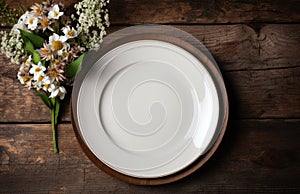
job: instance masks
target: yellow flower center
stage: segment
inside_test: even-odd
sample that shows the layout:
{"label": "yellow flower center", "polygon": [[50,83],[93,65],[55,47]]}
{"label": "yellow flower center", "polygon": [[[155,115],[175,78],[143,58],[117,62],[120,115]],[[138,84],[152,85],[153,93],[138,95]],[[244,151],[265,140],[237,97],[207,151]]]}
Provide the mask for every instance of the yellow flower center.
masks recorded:
{"label": "yellow flower center", "polygon": [[41,8],[39,7],[38,6],[35,10],[35,11],[37,14],[41,14]]}
{"label": "yellow flower center", "polygon": [[50,84],[44,84],[44,86],[47,90],[50,86]]}
{"label": "yellow flower center", "polygon": [[38,66],[35,70],[36,73],[40,72],[41,70]]}
{"label": "yellow flower center", "polygon": [[42,27],[44,28],[48,26],[49,26],[49,20],[47,19],[43,19],[41,22]]}
{"label": "yellow flower center", "polygon": [[56,11],[54,11],[54,17],[57,17],[58,16],[58,12]]}
{"label": "yellow flower center", "polygon": [[49,72],[49,74],[52,75],[50,76],[55,78],[58,77],[58,71],[57,73],[56,69],[51,69]]}
{"label": "yellow flower center", "polygon": [[29,20],[29,24],[32,25],[34,22],[34,18],[30,18]]}
{"label": "yellow flower center", "polygon": [[40,82],[42,81],[44,77],[43,76],[39,76],[38,79],[39,83]]}
{"label": "yellow flower center", "polygon": [[74,31],[73,30],[69,30],[67,34],[69,35],[67,36],[73,37],[74,35]]}
{"label": "yellow flower center", "polygon": [[52,42],[52,45],[55,51],[61,50],[63,48],[63,44],[62,41],[58,40],[56,40]]}
{"label": "yellow flower center", "polygon": [[28,82],[30,79],[28,76],[25,76],[22,78],[24,83]]}

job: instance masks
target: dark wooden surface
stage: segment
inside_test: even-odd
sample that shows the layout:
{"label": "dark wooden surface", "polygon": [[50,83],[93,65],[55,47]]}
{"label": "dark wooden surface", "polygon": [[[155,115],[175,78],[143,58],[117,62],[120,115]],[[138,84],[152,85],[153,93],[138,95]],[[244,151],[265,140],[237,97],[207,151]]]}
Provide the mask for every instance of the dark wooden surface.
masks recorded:
{"label": "dark wooden surface", "polygon": [[[285,1],[273,0],[254,1],[224,0],[211,1],[157,0],[148,1],[130,0],[113,0],[109,6],[112,25],[109,32],[131,25],[145,23],[156,23],[176,26],[190,33],[203,42],[218,62],[224,77],[230,101],[230,115],[228,127],[222,143],[212,158],[202,167],[190,176],[177,182],[161,186],[136,186],[122,182],[100,171],[83,153],[77,141],[70,122],[69,99],[63,102],[64,108],[59,127],[59,139],[60,155],[53,155],[49,112],[34,93],[21,86],[16,78],[17,66],[10,63],[4,55],[0,55],[0,193],[99,193],[103,192],[116,193],[232,193],[272,193],[300,193],[300,24],[300,1],[292,0]],[[38,1],[28,0],[18,2],[28,5]],[[7,0],[12,6],[16,6],[17,1]],[[76,1],[64,1],[68,7]]]}

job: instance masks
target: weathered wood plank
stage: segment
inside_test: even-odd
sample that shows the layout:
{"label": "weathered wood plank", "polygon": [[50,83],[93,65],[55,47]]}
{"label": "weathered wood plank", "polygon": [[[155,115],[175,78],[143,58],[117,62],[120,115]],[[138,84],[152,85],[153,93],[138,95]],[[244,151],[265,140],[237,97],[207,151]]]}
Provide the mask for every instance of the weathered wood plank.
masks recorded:
{"label": "weathered wood plank", "polygon": [[224,72],[225,82],[229,96],[231,115],[236,118],[299,118],[300,114],[300,89],[299,85],[300,77],[300,67],[295,68],[266,70],[260,71],[246,71]]}
{"label": "weathered wood plank", "polygon": [[299,163],[300,157],[300,146],[298,142],[300,120],[279,120],[231,120],[222,143],[213,157],[200,169],[190,176],[178,182],[158,187],[140,187],[127,184],[108,176],[91,163],[81,150],[70,123],[59,125],[59,135],[60,155],[53,154],[52,150],[50,125],[44,124],[25,124],[20,125],[4,124],[0,125],[0,193],[11,192],[37,192],[41,193],[54,192],[74,193],[81,192],[111,192],[122,193],[145,192],[164,193],[166,190],[170,192],[252,192],[300,192],[298,181],[300,177]]}
{"label": "weathered wood plank", "polygon": [[[192,23],[196,24],[217,23],[248,23],[261,22],[265,23],[292,22],[300,22],[300,2],[296,0],[290,0],[286,1],[276,0],[270,1],[266,0],[260,1],[245,1],[223,0],[210,1],[208,0],[203,1],[193,0],[189,1],[181,0],[159,0],[145,1],[141,4],[140,0],[112,0],[109,7],[111,22],[113,24],[129,24],[152,23],[174,23]],[[19,4],[30,6],[35,2],[42,2],[42,0],[20,0],[22,1],[4,0],[14,7],[18,7]],[[79,0],[62,0],[66,7],[70,7],[74,3],[79,2]]]}
{"label": "weathered wood plank", "polygon": [[237,70],[265,69],[298,66],[300,65],[300,60],[298,56],[300,55],[300,25],[267,25],[255,31],[254,29],[246,25],[227,25],[221,26],[217,25],[199,26],[174,26],[188,32],[194,36],[205,45],[215,58],[222,70],[226,71]]}
{"label": "weathered wood plank", "polygon": [[226,1],[221,0],[213,1],[196,1],[198,0],[186,1],[182,0],[178,1],[170,0],[145,2],[141,7],[139,1],[134,1],[130,0],[126,1],[122,0],[117,1],[112,1],[110,9],[112,23],[118,24],[155,23],[210,23],[232,23],[255,22],[295,22],[300,20],[299,9],[300,6],[299,1],[295,1],[283,2],[279,0],[273,1],[259,1],[255,2],[226,0]]}

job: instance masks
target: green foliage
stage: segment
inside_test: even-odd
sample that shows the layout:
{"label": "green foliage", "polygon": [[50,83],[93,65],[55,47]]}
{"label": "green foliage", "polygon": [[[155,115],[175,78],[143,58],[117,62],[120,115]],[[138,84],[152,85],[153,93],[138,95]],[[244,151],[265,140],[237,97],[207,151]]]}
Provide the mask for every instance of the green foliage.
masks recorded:
{"label": "green foliage", "polygon": [[70,78],[75,77],[77,73],[81,68],[81,65],[86,53],[84,53],[80,56],[69,65],[66,71],[66,76]]}
{"label": "green foliage", "polygon": [[41,59],[39,53],[34,49],[39,48],[41,48],[43,45],[44,39],[39,36],[23,30],[20,30],[22,39],[23,39],[25,45],[25,49],[30,52],[32,53],[33,57],[33,63],[37,64]]}
{"label": "green foliage", "polygon": [[39,48],[43,47],[43,45],[45,40],[41,37],[37,35],[30,32],[29,32],[19,29],[21,33],[21,35],[23,40],[26,39],[30,40],[30,41],[33,45],[35,49],[39,49]]}

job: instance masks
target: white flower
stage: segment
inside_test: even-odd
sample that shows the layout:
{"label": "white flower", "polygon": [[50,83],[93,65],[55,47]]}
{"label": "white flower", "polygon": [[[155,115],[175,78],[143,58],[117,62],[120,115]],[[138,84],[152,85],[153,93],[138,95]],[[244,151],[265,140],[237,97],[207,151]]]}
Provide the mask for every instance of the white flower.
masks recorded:
{"label": "white flower", "polygon": [[78,34],[78,32],[72,27],[68,26],[63,28],[62,29],[62,30],[65,35],[68,39],[71,38],[73,38],[77,36]]}
{"label": "white flower", "polygon": [[29,70],[32,64],[31,61],[32,59],[31,54],[26,61],[20,65],[19,71],[17,75],[17,77],[20,82],[20,83],[25,85],[30,89],[32,85],[32,77],[33,76],[29,75]]}
{"label": "white flower", "polygon": [[42,28],[44,32],[46,29],[50,29],[49,30],[53,31],[53,28],[51,28],[50,24],[51,26],[51,22],[46,16],[42,16],[44,17],[40,18],[40,24],[41,24],[40,28]]}
{"label": "white flower", "polygon": [[31,54],[28,59],[25,61],[27,62],[25,62],[20,65],[19,72],[20,72],[24,75],[25,74],[29,74],[29,70],[31,67],[31,63],[32,65],[31,60]]}
{"label": "white flower", "polygon": [[36,16],[38,16],[42,14],[43,10],[42,5],[40,4],[35,3],[35,4],[30,7],[32,11],[33,11]]}
{"label": "white flower", "polygon": [[52,84],[53,86],[52,87],[56,87],[55,86],[51,81],[49,77],[50,76],[45,76],[42,82],[43,86],[42,89],[47,92],[51,92],[51,89],[50,89]]}
{"label": "white flower", "polygon": [[53,35],[49,37],[49,43],[52,50],[57,52],[59,54],[57,55],[62,55],[62,50],[65,46],[65,41],[66,43],[67,39],[65,36],[60,36],[55,33]]}
{"label": "white flower", "polygon": [[26,11],[19,19],[19,22],[21,22],[25,23],[27,19],[28,16],[31,15],[30,12]]}
{"label": "white flower", "polygon": [[32,64],[31,60],[32,62],[32,55],[29,55],[29,56],[25,62],[25,63],[22,64],[20,68],[21,70],[22,68],[22,70],[26,68],[27,69],[29,69]]}
{"label": "white flower", "polygon": [[37,80],[41,79],[41,76],[44,76],[44,72],[46,69],[42,64],[40,61],[37,65],[33,64],[32,65],[31,69],[29,71],[30,74],[33,74],[34,78],[34,80],[39,81]]}
{"label": "white flower", "polygon": [[52,51],[50,47],[51,46],[46,43],[44,43],[42,48],[37,50],[40,55],[44,61],[45,60],[48,61],[54,58]]}
{"label": "white flower", "polygon": [[13,26],[12,31],[18,29],[20,29],[25,30],[26,28],[26,22],[28,17],[29,17],[30,14],[27,10],[21,17],[20,15],[20,19],[19,17],[18,23]]}
{"label": "white flower", "polygon": [[37,78],[38,79],[34,79],[35,81],[33,84],[36,89],[38,90],[42,89],[43,81],[45,79],[45,75],[44,74],[40,74]]}
{"label": "white flower", "polygon": [[28,88],[29,89],[31,88],[32,82],[32,77],[23,73],[24,72],[19,71],[17,75],[17,77],[21,84],[26,85]]}
{"label": "white flower", "polygon": [[33,30],[35,30],[37,26],[38,22],[38,18],[33,15],[28,15],[27,19],[26,17],[26,22],[28,29]]}
{"label": "white flower", "polygon": [[13,26],[12,31],[15,30],[22,29],[20,30],[25,30],[26,28],[26,27],[25,23],[21,22],[19,22]]}
{"label": "white flower", "polygon": [[66,89],[62,86],[58,86],[60,87],[53,85],[55,84],[51,84],[50,89],[49,87],[49,92],[51,92],[50,96],[48,97],[53,98],[54,98],[58,96],[59,96],[61,100],[63,100],[65,96],[66,92]]}
{"label": "white flower", "polygon": [[[48,74],[51,80],[60,81],[64,81],[62,80],[66,79],[63,75],[64,71],[62,69],[58,68],[59,67],[55,64],[53,64],[49,66],[48,69]],[[60,63],[60,61],[55,61],[58,63]]]}
{"label": "white flower", "polygon": [[51,19],[59,19],[59,17],[63,15],[63,12],[60,12],[59,7],[57,4],[53,6],[50,10],[48,14],[48,18]]}

